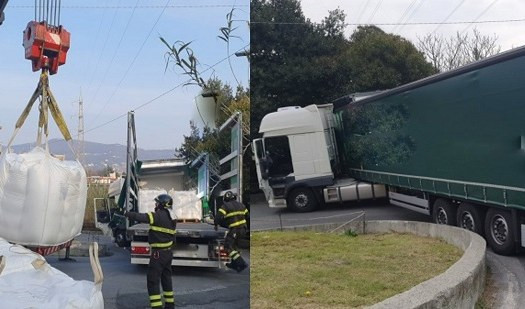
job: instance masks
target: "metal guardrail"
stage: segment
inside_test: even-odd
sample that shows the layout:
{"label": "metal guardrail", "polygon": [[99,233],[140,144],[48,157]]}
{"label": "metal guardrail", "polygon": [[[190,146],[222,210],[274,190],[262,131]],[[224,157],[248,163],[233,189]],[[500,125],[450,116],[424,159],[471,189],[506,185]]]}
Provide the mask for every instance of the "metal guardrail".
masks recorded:
{"label": "metal guardrail", "polygon": [[[339,229],[361,218],[363,223],[363,228],[365,225],[366,215],[366,211],[357,211],[359,212],[354,212],[342,214],[311,218],[282,218],[282,214],[279,212],[279,228],[282,232],[284,228],[299,226],[301,225],[287,225],[282,222],[315,222],[320,220],[324,220],[343,217],[353,216],[351,219],[345,222],[340,226],[329,232],[334,232]],[[250,222],[270,222],[274,223],[277,221],[274,219],[259,219],[253,218]],[[252,231],[257,231],[257,229],[252,229]]]}

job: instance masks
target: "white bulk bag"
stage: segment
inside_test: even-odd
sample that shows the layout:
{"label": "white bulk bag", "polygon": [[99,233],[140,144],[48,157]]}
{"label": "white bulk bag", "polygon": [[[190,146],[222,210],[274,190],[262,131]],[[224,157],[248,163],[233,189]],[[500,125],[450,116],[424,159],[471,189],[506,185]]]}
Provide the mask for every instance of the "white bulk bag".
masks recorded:
{"label": "white bulk bag", "polygon": [[202,219],[202,204],[201,200],[197,196],[196,191],[176,191],[172,189],[168,194],[172,197],[174,202],[174,207],[173,205],[175,216],[179,219]]}
{"label": "white bulk bag", "polygon": [[10,242],[26,245],[41,246],[53,246],[65,243],[80,234],[83,222],[87,193],[87,179],[85,171],[78,161],[62,161],[51,156],[49,152],[40,147],[36,147],[28,153],[21,154],[5,153],[0,157],[0,236]]}
{"label": "white bulk bag", "polygon": [[98,258],[94,256],[94,250],[90,250],[90,260],[92,269],[97,271],[95,278],[96,283],[84,280],[76,281],[67,275],[47,264],[43,257],[23,247],[11,244],[0,238],[0,308],[29,308],[52,309],[60,308],[104,309],[104,302],[102,292],[102,285],[103,277]]}
{"label": "white bulk bag", "polygon": [[167,194],[166,190],[160,189],[161,188],[157,189],[140,189],[139,192],[139,198],[138,211],[142,213],[153,212],[155,211],[155,203],[154,199],[158,196],[162,194]]}
{"label": "white bulk bag", "polygon": [[[184,219],[189,220],[198,219],[198,220],[202,219],[202,210],[201,201],[197,196],[196,191],[176,191],[171,189],[168,194],[173,198],[173,205],[170,213],[173,219]],[[139,192],[139,212],[145,213],[146,212],[154,212],[155,207],[155,203],[154,199],[159,195],[167,193],[165,190],[159,188],[157,189],[141,189]]]}

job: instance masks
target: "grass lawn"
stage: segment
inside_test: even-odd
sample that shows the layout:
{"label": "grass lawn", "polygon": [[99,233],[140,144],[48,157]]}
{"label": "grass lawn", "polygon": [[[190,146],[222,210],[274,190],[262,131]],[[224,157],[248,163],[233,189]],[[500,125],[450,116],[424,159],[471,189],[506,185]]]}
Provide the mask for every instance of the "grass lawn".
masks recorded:
{"label": "grass lawn", "polygon": [[356,236],[309,232],[287,232],[274,231],[253,233],[251,239],[251,269],[250,288],[251,308],[354,308],[373,304],[404,291],[443,272],[458,260],[463,255],[461,250],[440,240],[407,234],[362,235]]}

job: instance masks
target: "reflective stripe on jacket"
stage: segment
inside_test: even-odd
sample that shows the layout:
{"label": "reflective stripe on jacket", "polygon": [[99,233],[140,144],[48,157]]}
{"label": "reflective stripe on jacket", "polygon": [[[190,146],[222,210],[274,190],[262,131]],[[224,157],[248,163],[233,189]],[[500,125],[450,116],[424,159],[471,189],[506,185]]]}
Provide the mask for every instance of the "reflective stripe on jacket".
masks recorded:
{"label": "reflective stripe on jacket", "polygon": [[248,211],[245,206],[241,202],[235,201],[229,201],[224,203],[218,210],[216,217],[216,223],[221,226],[228,228],[240,227],[246,225],[246,216],[248,215]]}
{"label": "reflective stripe on jacket", "polygon": [[176,232],[176,223],[172,219],[168,209],[160,209],[154,212],[144,213],[129,213],[127,215],[130,219],[145,223],[149,223],[150,227],[148,234],[148,242],[152,248],[164,249],[171,248],[175,238],[174,236]]}

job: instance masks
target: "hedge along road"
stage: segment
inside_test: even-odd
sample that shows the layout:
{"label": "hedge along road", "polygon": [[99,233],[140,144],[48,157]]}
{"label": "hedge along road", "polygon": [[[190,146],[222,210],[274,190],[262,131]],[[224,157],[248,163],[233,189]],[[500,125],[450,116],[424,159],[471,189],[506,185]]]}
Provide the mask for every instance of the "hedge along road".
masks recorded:
{"label": "hedge along road", "polygon": [[[320,210],[309,213],[296,213],[283,209],[270,209],[262,194],[251,195],[251,231],[280,228],[281,222],[283,226],[293,226],[332,223],[344,223],[355,218],[362,220],[358,216],[363,213],[366,220],[399,220],[431,222],[431,217],[392,205],[386,200],[367,201],[358,203],[350,202],[330,205]],[[491,284],[493,308],[521,308],[520,304],[525,303],[525,254],[514,256],[501,256],[493,253],[487,247],[487,264],[491,271],[492,276]]]}

